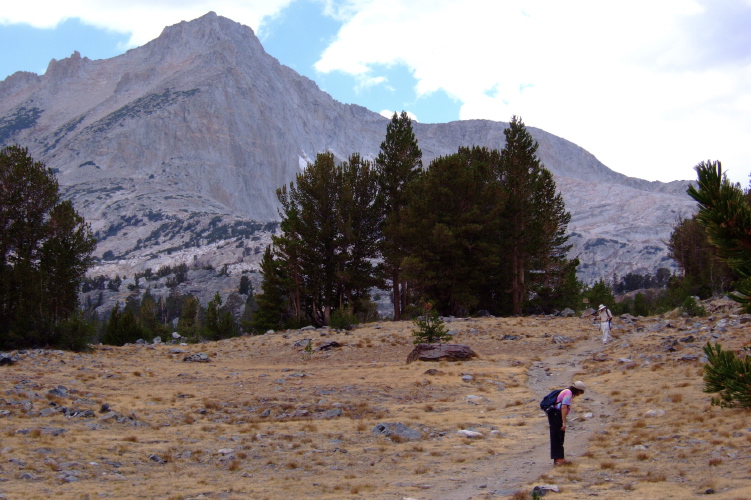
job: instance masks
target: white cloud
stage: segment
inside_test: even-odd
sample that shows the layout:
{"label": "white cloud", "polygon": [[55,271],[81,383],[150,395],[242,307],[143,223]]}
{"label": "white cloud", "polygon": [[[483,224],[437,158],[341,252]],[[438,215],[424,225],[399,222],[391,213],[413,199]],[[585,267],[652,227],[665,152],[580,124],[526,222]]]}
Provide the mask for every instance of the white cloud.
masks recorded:
{"label": "white cloud", "polygon": [[[447,0],[439,1],[376,0],[351,3],[348,20],[315,66],[321,72],[341,71],[364,79],[377,77],[375,68],[402,63],[414,73],[418,96],[442,89],[461,103],[460,119],[481,118],[508,121],[513,114],[521,116],[527,125],[541,128],[570,140],[587,149],[607,165],[625,174],[650,179],[668,180],[694,178],[693,165],[705,159],[721,159],[734,180],[745,183],[751,165],[751,151],[742,140],[751,134],[748,110],[751,100],[751,59],[745,50],[727,54],[735,38],[726,35],[714,51],[707,36],[698,41],[696,27],[723,24],[716,21],[751,14],[748,1],[725,1],[722,8],[708,0],[667,0],[660,2],[641,0],[618,4],[589,0],[572,3],[552,0],[498,2],[494,0]],[[746,30],[744,22],[737,22],[738,30]],[[715,60],[723,54],[723,65]]]}
{"label": "white cloud", "polygon": [[[395,112],[395,111],[384,109],[379,114],[384,117],[390,119],[392,118]],[[407,115],[411,120],[415,122],[419,122],[417,116],[413,113],[409,111],[406,111]]]}
{"label": "white cloud", "polygon": [[26,24],[38,28],[53,28],[66,19],[77,18],[85,24],[116,32],[130,34],[128,48],[142,45],[159,36],[164,27],[184,21],[195,19],[211,11],[251,27],[257,31],[264,18],[275,15],[294,0],[161,0],[157,2],[150,0],[130,0],[126,2],[103,2],[99,0],[70,0],[63,2],[52,0],[32,0],[25,2],[8,2],[0,11],[0,24]]}

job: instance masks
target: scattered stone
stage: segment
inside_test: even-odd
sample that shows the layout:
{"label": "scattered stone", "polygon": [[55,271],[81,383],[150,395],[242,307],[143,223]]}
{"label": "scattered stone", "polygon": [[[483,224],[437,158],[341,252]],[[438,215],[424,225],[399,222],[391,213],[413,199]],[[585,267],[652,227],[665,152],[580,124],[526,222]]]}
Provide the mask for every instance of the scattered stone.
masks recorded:
{"label": "scattered stone", "polygon": [[6,354],[0,354],[0,366],[5,365],[12,365],[16,363],[20,358],[17,356],[13,356]]}
{"label": "scattered stone", "polygon": [[55,396],[63,397],[67,397],[68,395],[68,390],[65,386],[60,385],[56,388],[54,388],[48,391],[48,394]]}
{"label": "scattered stone", "polygon": [[204,353],[195,353],[184,357],[183,360],[185,362],[210,362],[210,359],[208,355]]}
{"label": "scattered stone", "polygon": [[152,341],[152,343],[156,345],[158,344],[162,344],[162,340],[160,336],[156,336]]}
{"label": "scattered stone", "polygon": [[644,413],[644,417],[650,418],[655,417],[659,417],[664,416],[666,412],[663,410],[650,410]]}
{"label": "scattered stone", "polygon": [[327,351],[336,348],[340,348],[341,346],[340,342],[334,341],[325,341],[327,342],[323,342],[320,346],[316,348],[316,351]]}
{"label": "scattered stone", "polygon": [[182,354],[188,352],[184,350],[179,348],[172,348],[167,352],[170,354]]}
{"label": "scattered stone", "polygon": [[517,340],[521,339],[521,336],[517,335],[510,335],[506,334],[500,339],[503,340]]}
{"label": "scattered stone", "polygon": [[323,416],[324,418],[329,419],[336,418],[341,416],[343,412],[340,408],[334,408],[336,409],[331,409],[326,411]]}
{"label": "scattered stone", "polygon": [[471,382],[474,378],[472,375],[466,374],[462,376],[462,381],[465,382]]}
{"label": "scattered stone", "polygon": [[628,358],[619,358],[618,357],[617,362],[622,363],[632,363],[632,360]]}
{"label": "scattered stone", "polygon": [[445,374],[446,373],[436,369],[432,369],[432,368],[425,371],[424,374],[429,375],[436,376]]}
{"label": "scattered stone", "polygon": [[171,337],[176,340],[181,338],[181,335],[177,332],[172,332]]}
{"label": "scattered stone", "polygon": [[418,440],[422,438],[422,434],[418,431],[407,427],[401,421],[396,423],[378,423],[373,429],[373,435],[382,435],[387,437],[391,437],[395,436],[401,439],[408,440]]}
{"label": "scattered stone", "polygon": [[271,410],[269,409],[265,409],[260,415],[260,417],[269,417],[271,413]]}
{"label": "scattered stone", "polygon": [[565,336],[559,335],[553,335],[552,340],[553,344],[559,344],[570,343],[574,342],[574,339]]}
{"label": "scattered stone", "polygon": [[464,437],[471,438],[476,438],[483,437],[483,434],[479,432],[465,429],[464,429],[457,431],[457,434]]}
{"label": "scattered stone", "polygon": [[228,455],[233,453],[235,449],[229,448],[218,449],[217,453],[223,455]]}
{"label": "scattered stone", "polygon": [[310,338],[303,338],[305,339],[301,339],[294,342],[294,346],[297,347],[304,347],[308,345],[308,343],[312,342],[312,339]]}
{"label": "scattered stone", "polygon": [[314,326],[311,325],[307,326],[300,328],[300,331],[307,331],[316,330],[316,327]]}
{"label": "scattered stone", "polygon": [[110,411],[110,405],[107,403],[103,403],[99,411],[101,413],[106,413]]}
{"label": "scattered stone", "polygon": [[150,454],[149,456],[148,454],[148,459],[159,464],[166,464],[167,462],[166,460],[159,456],[155,454]]}
{"label": "scattered stone", "polygon": [[566,308],[558,314],[562,317],[572,317],[576,315],[575,311],[569,308]]}
{"label": "scattered stone", "polygon": [[424,361],[437,361],[441,360],[450,361],[465,361],[479,356],[468,346],[461,344],[431,344],[421,343],[416,345],[412,352],[408,355],[406,363],[410,363],[417,360]]}

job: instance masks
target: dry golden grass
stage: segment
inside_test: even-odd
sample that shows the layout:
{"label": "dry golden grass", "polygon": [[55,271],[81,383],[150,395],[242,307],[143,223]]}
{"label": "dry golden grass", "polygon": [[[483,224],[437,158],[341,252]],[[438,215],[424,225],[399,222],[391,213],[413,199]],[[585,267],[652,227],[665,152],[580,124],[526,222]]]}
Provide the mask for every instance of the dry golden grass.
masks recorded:
{"label": "dry golden grass", "polygon": [[[18,405],[3,405],[10,413],[0,419],[0,492],[7,498],[94,498],[105,490],[110,498],[192,498],[208,492],[223,498],[437,498],[461,484],[450,479],[460,473],[471,495],[483,498],[478,486],[531,451],[547,446],[547,425],[537,406],[541,394],[529,386],[532,366],[571,351],[575,377],[587,381],[587,398],[575,401],[573,431],[567,435],[567,450],[576,439],[588,440],[567,465],[550,469],[543,482],[561,485],[557,499],[582,498],[596,493],[601,498],[687,498],[711,488],[718,492],[716,498],[751,498],[751,471],[744,461],[751,443],[746,411],[713,408],[703,391],[699,364],[659,350],[664,337],[681,335],[673,330],[658,332],[615,331],[620,338],[605,350],[606,360],[596,360],[582,347],[600,348],[587,319],[537,318],[487,318],[453,324],[458,342],[469,344],[481,357],[466,363],[403,364],[411,346],[411,323],[381,323],[378,329],[369,324],[350,333],[328,333],[345,347],[304,358],[294,343],[303,333],[278,334],[183,347],[191,352],[208,352],[213,362],[189,364],[168,353],[170,346],[105,348],[89,354],[53,353],[27,358],[12,367],[0,367],[3,387],[40,393],[29,411]],[[423,440],[413,441],[376,436],[370,431],[378,422],[400,422],[423,433]],[[95,418],[40,417],[38,412],[51,404],[95,410]],[[732,348],[748,336],[748,329],[728,330],[722,346]],[[510,488],[521,490],[508,498],[528,498],[534,476]],[[44,394],[59,384],[76,391],[66,398]],[[98,410],[104,402],[124,420],[103,419]],[[576,341],[561,347],[550,342],[551,334],[567,335]],[[483,433],[482,439],[462,438],[456,431],[469,428]],[[72,468],[80,473],[79,481],[65,482],[59,475]],[[622,356],[636,361],[627,369],[616,361]],[[522,335],[522,340],[500,341],[504,334]],[[326,419],[324,413],[338,408],[342,416]],[[469,404],[467,395],[485,398],[480,404]],[[63,435],[48,434],[50,428],[65,428]],[[474,375],[471,384],[462,382],[464,372]],[[5,401],[23,399],[17,394],[5,394]],[[660,416],[645,417],[649,410],[666,412]],[[33,474],[34,480],[20,478],[24,473]],[[594,418],[581,419],[589,411]]]}

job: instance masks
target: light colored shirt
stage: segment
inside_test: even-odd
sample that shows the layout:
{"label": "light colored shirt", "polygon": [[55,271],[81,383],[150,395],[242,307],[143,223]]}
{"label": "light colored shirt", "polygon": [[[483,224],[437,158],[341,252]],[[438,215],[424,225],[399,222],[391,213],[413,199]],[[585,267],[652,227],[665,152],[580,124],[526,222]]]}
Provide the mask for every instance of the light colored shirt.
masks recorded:
{"label": "light colored shirt", "polygon": [[555,408],[559,410],[562,408],[562,405],[566,405],[570,406],[573,397],[572,393],[570,389],[563,389],[559,394],[556,400]]}

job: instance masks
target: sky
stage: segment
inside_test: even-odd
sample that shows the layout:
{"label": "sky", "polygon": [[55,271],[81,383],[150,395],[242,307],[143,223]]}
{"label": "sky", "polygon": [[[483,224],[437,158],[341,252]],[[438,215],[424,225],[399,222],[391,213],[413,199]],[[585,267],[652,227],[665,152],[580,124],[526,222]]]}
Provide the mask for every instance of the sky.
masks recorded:
{"label": "sky", "polygon": [[104,2],[100,0],[29,0],[2,6],[0,18],[0,80],[21,69],[43,75],[51,59],[64,59],[76,51],[91,59],[110,58],[158,37],[165,26],[194,19],[211,11],[253,28],[269,55],[311,79],[338,101],[358,104],[385,115],[404,110],[421,123],[436,123],[468,119],[484,119],[507,122],[516,114],[529,127],[539,128],[578,144],[615,171],[638,178],[665,181],[695,178],[694,166],[701,161],[720,160],[730,179],[748,187],[751,157],[751,0],[644,0],[618,1],[586,0],[334,0],[132,0],[125,2]]}

